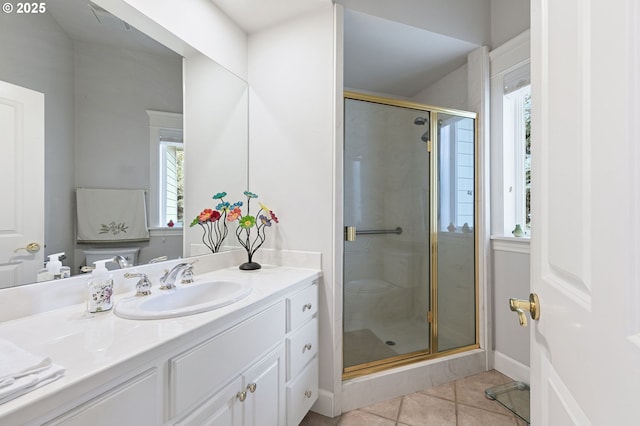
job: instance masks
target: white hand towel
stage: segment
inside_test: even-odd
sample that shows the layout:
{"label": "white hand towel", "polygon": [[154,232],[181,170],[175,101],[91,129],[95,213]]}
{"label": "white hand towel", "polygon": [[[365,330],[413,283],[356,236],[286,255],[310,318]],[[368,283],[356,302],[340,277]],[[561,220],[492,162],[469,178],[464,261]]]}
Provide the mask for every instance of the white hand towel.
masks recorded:
{"label": "white hand towel", "polygon": [[50,358],[37,355],[29,352],[4,339],[0,339],[0,383],[6,379],[17,378],[27,375],[39,372],[50,367],[52,363]]}
{"label": "white hand towel", "polygon": [[66,370],[59,365],[53,364],[50,358],[31,353],[4,339],[0,339],[0,404],[8,401],[53,381],[63,376]]}
{"label": "white hand towel", "polygon": [[0,388],[0,404],[2,404],[54,381],[64,376],[65,369],[57,364],[54,364],[46,369],[37,373],[21,377],[15,380],[14,384]]}

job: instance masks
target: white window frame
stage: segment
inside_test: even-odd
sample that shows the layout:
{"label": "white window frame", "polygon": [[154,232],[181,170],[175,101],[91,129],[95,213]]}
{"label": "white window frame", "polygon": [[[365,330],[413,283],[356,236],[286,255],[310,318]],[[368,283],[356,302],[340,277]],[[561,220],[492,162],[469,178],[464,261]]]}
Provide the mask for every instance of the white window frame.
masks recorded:
{"label": "white window frame", "polygon": [[183,131],[183,115],[178,113],[150,110],[146,110],[149,117],[150,141],[149,147],[150,163],[150,221],[152,229],[167,229],[167,225],[164,220],[166,209],[162,194],[165,189],[165,183],[164,170],[161,166],[164,162],[162,151],[162,143],[163,135],[168,133],[181,134]]}
{"label": "white window frame", "polygon": [[524,155],[525,144],[514,141],[519,140],[524,141],[525,134],[505,136],[505,128],[515,128],[514,118],[515,114],[521,114],[509,99],[514,99],[516,91],[510,96],[505,96],[505,76],[527,66],[530,62],[530,31],[525,32],[490,52],[491,73],[490,77],[491,142],[491,232],[493,237],[513,237],[512,232],[517,222],[526,230],[525,224]]}

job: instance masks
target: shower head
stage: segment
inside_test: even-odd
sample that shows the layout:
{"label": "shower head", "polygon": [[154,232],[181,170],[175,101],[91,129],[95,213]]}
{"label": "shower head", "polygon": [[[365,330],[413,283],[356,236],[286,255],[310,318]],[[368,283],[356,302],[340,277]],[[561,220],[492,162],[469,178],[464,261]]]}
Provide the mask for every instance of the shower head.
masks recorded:
{"label": "shower head", "polygon": [[425,125],[427,122],[427,118],[425,117],[416,117],[414,121],[414,124],[417,125]]}

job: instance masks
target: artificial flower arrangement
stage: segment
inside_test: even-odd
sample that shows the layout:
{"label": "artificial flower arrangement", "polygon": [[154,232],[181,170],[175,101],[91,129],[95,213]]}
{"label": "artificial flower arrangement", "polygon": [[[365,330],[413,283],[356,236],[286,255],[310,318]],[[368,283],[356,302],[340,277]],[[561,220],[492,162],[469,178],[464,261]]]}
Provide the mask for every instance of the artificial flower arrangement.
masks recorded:
{"label": "artificial flower arrangement", "polygon": [[[260,208],[255,216],[250,215],[250,203],[252,199],[258,198],[258,195],[249,191],[244,191],[244,194],[247,198],[247,207],[246,214],[238,218],[238,226],[236,229],[236,235],[239,242],[245,249],[248,255],[248,262],[241,264],[239,269],[248,270],[260,269],[261,265],[252,260],[255,253],[263,244],[266,240],[266,228],[271,227],[274,222],[278,223],[279,221],[275,213],[263,204],[258,202]],[[256,232],[252,235],[253,229]]]}
{"label": "artificial flower arrangement", "polygon": [[241,270],[253,270],[261,268],[260,264],[253,262],[253,256],[266,240],[266,229],[279,221],[274,212],[259,202],[260,208],[255,216],[250,214],[250,204],[252,199],[257,199],[258,195],[249,191],[244,191],[244,195],[247,197],[246,214],[242,213],[243,202],[230,203],[224,200],[226,192],[218,193],[211,198],[220,201],[215,209],[205,209],[191,222],[190,227],[200,225],[203,229],[202,242],[214,253],[218,252],[228,233],[227,222],[237,221],[236,236],[239,242],[246,251],[248,256],[248,261],[240,265]]}
{"label": "artificial flower arrangement", "polygon": [[228,194],[225,192],[221,192],[214,195],[212,198],[219,201],[215,209],[205,209],[191,222],[190,227],[197,225],[201,226],[203,230],[202,242],[214,253],[219,252],[221,246],[228,233],[227,221],[230,221],[229,217],[236,215],[242,203],[237,203],[231,204],[223,199]]}

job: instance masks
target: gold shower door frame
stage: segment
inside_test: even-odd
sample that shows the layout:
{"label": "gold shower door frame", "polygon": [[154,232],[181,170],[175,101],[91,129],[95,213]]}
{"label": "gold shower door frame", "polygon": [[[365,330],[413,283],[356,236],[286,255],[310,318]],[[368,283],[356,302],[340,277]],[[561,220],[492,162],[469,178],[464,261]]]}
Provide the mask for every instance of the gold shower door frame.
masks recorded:
{"label": "gold shower door frame", "polygon": [[343,368],[342,376],[343,380],[364,376],[377,372],[421,361],[443,357],[479,348],[479,297],[478,240],[478,233],[474,230],[474,281],[475,303],[475,338],[473,344],[442,351],[438,351],[438,223],[439,201],[439,139],[438,118],[439,114],[443,114],[474,119],[474,189],[473,198],[475,223],[478,223],[478,195],[479,191],[478,176],[477,136],[478,122],[476,113],[460,110],[437,107],[424,104],[345,91],[344,100],[348,99],[406,108],[428,112],[430,116],[429,127],[430,139],[427,143],[430,167],[430,210],[430,306],[428,316],[429,328],[430,332],[428,349],[395,356],[375,361]]}

